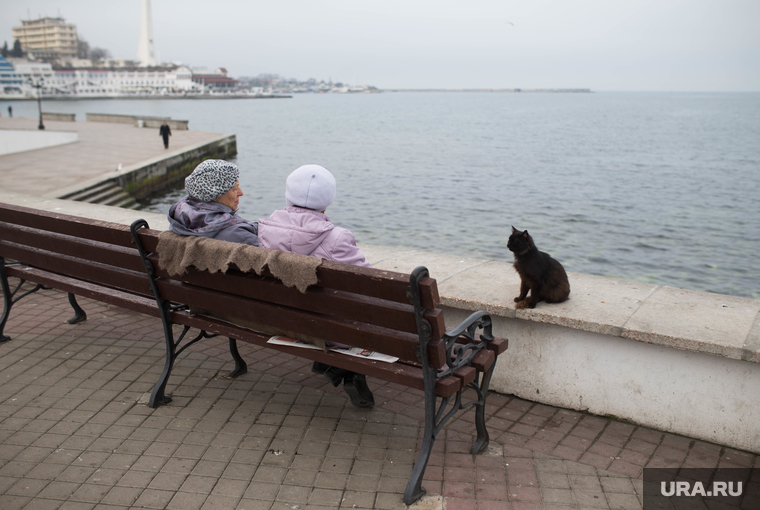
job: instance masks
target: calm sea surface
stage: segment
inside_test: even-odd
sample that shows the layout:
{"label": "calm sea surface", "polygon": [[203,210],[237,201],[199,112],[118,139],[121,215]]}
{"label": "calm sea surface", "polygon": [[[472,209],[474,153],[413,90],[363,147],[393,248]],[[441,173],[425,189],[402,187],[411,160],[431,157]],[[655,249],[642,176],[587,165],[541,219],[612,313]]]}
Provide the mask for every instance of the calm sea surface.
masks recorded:
{"label": "calm sea surface", "polygon": [[[284,205],[284,181],[289,172],[304,163],[319,163],[332,171],[338,180],[338,197],[327,213],[335,223],[353,230],[359,242],[404,247],[487,259],[512,261],[506,245],[511,226],[530,231],[538,247],[561,261],[567,270],[760,299],[760,93],[604,93],[582,94],[496,93],[383,93],[370,95],[303,95],[277,100],[190,100],[46,102],[43,110],[75,113],[84,121],[84,112],[159,115],[190,120],[190,129],[237,134],[242,189],[241,215],[255,220]],[[163,212],[185,193],[180,188],[146,202],[145,210]],[[15,103],[16,115],[35,117],[36,103]]]}

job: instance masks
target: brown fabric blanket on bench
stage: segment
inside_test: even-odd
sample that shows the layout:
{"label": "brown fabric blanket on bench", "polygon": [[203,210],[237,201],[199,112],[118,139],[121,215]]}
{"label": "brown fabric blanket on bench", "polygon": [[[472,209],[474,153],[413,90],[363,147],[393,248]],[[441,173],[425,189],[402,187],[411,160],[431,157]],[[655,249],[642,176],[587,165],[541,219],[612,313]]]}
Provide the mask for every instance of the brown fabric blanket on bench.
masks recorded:
{"label": "brown fabric blanket on bench", "polygon": [[193,267],[199,270],[206,270],[212,273],[218,272],[226,273],[232,264],[243,272],[252,271],[260,275],[264,267],[267,267],[272,276],[282,281],[284,285],[297,288],[303,294],[308,286],[318,283],[316,271],[324,259],[296,254],[196,236],[183,236],[167,231],[160,233],[157,250],[159,257],[159,266],[173,275],[180,276],[186,272],[188,267]]}

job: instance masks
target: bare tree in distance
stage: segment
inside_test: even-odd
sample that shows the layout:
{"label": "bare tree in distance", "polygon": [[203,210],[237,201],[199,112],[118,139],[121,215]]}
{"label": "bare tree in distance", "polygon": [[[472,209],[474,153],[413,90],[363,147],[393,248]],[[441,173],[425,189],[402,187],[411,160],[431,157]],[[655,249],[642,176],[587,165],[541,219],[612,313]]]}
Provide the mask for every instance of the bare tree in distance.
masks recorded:
{"label": "bare tree in distance", "polygon": [[112,57],[109,50],[97,47],[93,47],[89,52],[89,58],[93,60],[104,60]]}
{"label": "bare tree in distance", "polygon": [[81,59],[85,59],[89,57],[90,50],[89,43],[85,40],[80,37],[77,43],[77,57]]}

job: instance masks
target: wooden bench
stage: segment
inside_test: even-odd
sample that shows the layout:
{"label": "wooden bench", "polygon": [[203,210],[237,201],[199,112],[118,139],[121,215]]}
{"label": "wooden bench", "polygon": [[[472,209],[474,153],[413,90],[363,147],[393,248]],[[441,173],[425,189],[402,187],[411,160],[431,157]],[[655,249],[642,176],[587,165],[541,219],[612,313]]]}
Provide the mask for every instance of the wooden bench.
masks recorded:
{"label": "wooden bench", "polygon": [[[465,322],[447,332],[436,284],[423,266],[410,275],[325,261],[316,269],[319,282],[304,293],[287,287],[275,278],[231,270],[224,274],[193,270],[177,279],[159,268],[157,250],[159,231],[150,230],[142,219],[128,226],[9,205],[0,204],[0,273],[5,307],[0,322],[0,339],[7,341],[3,331],[13,304],[30,292],[49,287],[68,292],[77,321],[86,318],[74,296],[82,296],[161,318],[166,346],[165,367],[151,394],[149,405],[155,407],[172,401],[165,391],[176,357],[190,345],[212,335],[227,336],[235,366],[230,375],[234,377],[246,372],[246,365],[236,349],[240,340],[425,391],[425,426],[423,442],[405,492],[404,502],[409,505],[424,494],[421,482],[437,434],[458,411],[474,406],[476,437],[471,453],[481,453],[490,442],[485,424],[486,397],[497,356],[507,348],[507,340],[493,337],[490,317],[484,312],[473,313]],[[266,343],[272,334],[258,333],[212,317],[190,313],[188,307],[252,318],[280,331],[309,335],[395,356],[400,360],[393,364],[329,352]],[[33,290],[17,296],[21,285],[11,290],[8,277],[39,284]],[[174,324],[184,326],[183,332],[175,339]],[[193,339],[186,336],[191,327],[200,331]]]}

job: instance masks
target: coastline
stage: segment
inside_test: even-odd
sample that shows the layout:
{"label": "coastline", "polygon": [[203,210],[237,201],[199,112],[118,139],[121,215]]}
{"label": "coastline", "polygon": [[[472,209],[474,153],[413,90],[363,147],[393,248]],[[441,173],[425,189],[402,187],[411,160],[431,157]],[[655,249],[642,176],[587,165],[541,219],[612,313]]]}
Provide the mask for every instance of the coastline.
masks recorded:
{"label": "coastline", "polygon": [[513,89],[498,89],[485,88],[481,89],[382,89],[381,92],[456,92],[479,93],[595,93],[590,89],[577,89],[573,88],[563,89],[521,89],[517,88]]}
{"label": "coastline", "polygon": [[[135,95],[113,96],[42,96],[42,101],[70,101],[93,100],[164,100],[187,99],[277,99],[292,98],[291,95],[270,94],[264,95],[236,94],[223,95],[219,94],[201,94],[197,95],[188,95],[184,96],[178,95]],[[19,96],[0,96],[0,100],[5,101],[37,101],[37,97]]]}
{"label": "coastline", "polygon": [[[294,94],[321,94],[310,92],[283,92],[285,93],[265,94],[204,94],[182,95],[130,95],[112,96],[84,95],[68,96],[42,95],[42,101],[68,101],[113,99],[118,100],[164,100],[187,99],[279,99],[292,98]],[[488,88],[478,89],[394,89],[382,89],[371,92],[357,92],[361,93],[446,93],[568,93],[593,94],[594,90],[588,89],[500,89],[492,89]],[[8,96],[0,95],[0,101],[36,101],[38,97],[24,96]]]}

